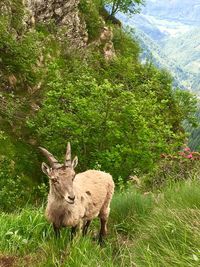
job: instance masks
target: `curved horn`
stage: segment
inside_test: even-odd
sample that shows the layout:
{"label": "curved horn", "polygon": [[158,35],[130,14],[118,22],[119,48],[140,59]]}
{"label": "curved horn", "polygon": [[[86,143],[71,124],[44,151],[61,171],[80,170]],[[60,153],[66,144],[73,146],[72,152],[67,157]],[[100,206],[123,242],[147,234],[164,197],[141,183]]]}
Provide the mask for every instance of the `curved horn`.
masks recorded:
{"label": "curved horn", "polygon": [[48,151],[44,148],[40,147],[39,148],[42,152],[45,157],[46,155],[46,157],[48,160],[51,166],[52,167],[57,168],[62,166],[54,156]]}
{"label": "curved horn", "polygon": [[67,167],[70,167],[71,165],[71,147],[70,142],[68,142],[66,152],[65,160],[65,164],[63,164]]}

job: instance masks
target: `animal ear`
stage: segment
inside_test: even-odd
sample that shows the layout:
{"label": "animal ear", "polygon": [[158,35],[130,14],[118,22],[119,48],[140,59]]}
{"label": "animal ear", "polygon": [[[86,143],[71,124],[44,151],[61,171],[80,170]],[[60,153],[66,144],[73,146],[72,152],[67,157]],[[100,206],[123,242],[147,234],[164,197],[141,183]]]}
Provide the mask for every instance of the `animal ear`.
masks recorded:
{"label": "animal ear", "polygon": [[77,166],[78,162],[78,157],[76,155],[72,162],[72,168],[75,168]]}
{"label": "animal ear", "polygon": [[42,165],[42,169],[43,173],[44,173],[48,176],[49,176],[50,170],[49,166],[45,163],[43,161]]}

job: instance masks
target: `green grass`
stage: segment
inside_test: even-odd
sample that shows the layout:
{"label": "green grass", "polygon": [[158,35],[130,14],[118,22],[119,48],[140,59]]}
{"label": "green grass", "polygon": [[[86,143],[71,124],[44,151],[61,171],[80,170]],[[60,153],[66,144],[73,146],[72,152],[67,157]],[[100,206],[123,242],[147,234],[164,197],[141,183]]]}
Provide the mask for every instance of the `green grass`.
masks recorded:
{"label": "green grass", "polygon": [[199,182],[193,181],[177,184],[166,189],[162,194],[158,195],[154,194],[144,195],[131,188],[126,192],[122,193],[116,193],[113,200],[111,208],[111,213],[109,221],[109,233],[104,247],[100,247],[93,238],[97,233],[99,226],[98,221],[94,221],[86,238],[79,235],[71,242],[69,239],[69,229],[63,229],[61,235],[61,239],[55,239],[52,228],[46,221],[43,214],[45,208],[25,208],[19,212],[8,214],[2,213],[0,216],[0,266],[9,262],[9,266],[58,266],[62,267],[93,266],[122,267],[130,266],[143,267],[147,266],[152,267],[162,266],[169,267],[177,266],[184,267],[200,266],[200,197]]}

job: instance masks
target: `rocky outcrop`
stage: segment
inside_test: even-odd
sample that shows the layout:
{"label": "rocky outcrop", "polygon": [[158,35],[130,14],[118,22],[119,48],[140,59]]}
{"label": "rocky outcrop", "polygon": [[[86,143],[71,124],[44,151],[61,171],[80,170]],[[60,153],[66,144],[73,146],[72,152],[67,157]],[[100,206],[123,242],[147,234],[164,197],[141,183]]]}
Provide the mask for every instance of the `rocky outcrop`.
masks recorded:
{"label": "rocky outcrop", "polygon": [[107,61],[114,59],[116,56],[114,46],[112,41],[113,39],[113,32],[111,27],[107,27],[105,26],[102,31],[100,37],[100,43],[103,44],[103,48],[104,56]]}
{"label": "rocky outcrop", "polygon": [[110,27],[104,26],[101,31],[100,36],[98,39],[90,44],[91,47],[99,47],[102,51],[104,55],[105,60],[108,61],[112,60],[117,57],[116,56],[116,55],[113,43],[113,32],[112,27]]}
{"label": "rocky outcrop", "polygon": [[[82,48],[86,46],[88,42],[88,36],[85,22],[81,17],[79,13],[78,5],[80,0],[23,0],[24,5],[26,6],[27,12],[25,18],[25,22],[28,27],[34,27],[35,24],[39,22],[48,23],[52,21],[56,23],[62,29],[70,43],[77,48]],[[113,28],[104,26],[101,31],[99,38],[91,44],[98,46],[103,46],[103,52],[106,60],[112,60],[116,56],[112,40],[113,36],[112,29]]]}
{"label": "rocky outcrop", "polygon": [[86,46],[88,39],[88,34],[87,34],[85,22],[80,18],[79,14],[78,5],[80,0],[23,0],[24,4],[27,9],[27,14],[25,20],[26,24],[30,27],[39,22],[47,22],[53,21],[64,29],[66,36],[71,43],[76,47],[80,48]]}

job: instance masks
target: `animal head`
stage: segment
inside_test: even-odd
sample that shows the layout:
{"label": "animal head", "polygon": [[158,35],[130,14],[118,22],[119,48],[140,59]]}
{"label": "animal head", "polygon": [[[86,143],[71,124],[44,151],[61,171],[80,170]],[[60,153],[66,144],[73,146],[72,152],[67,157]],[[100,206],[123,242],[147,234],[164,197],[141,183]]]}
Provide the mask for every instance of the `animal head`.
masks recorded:
{"label": "animal head", "polygon": [[71,162],[71,148],[70,143],[68,143],[66,151],[65,161],[64,164],[60,164],[54,156],[48,151],[45,148],[39,147],[42,152],[46,157],[49,161],[50,167],[45,163],[43,161],[42,166],[42,171],[49,177],[50,181],[50,186],[51,190],[56,197],[65,199],[69,204],[73,204],[75,199],[75,194],[73,188],[73,181],[75,177],[75,172],[74,170],[78,163],[78,160],[77,155]]}

